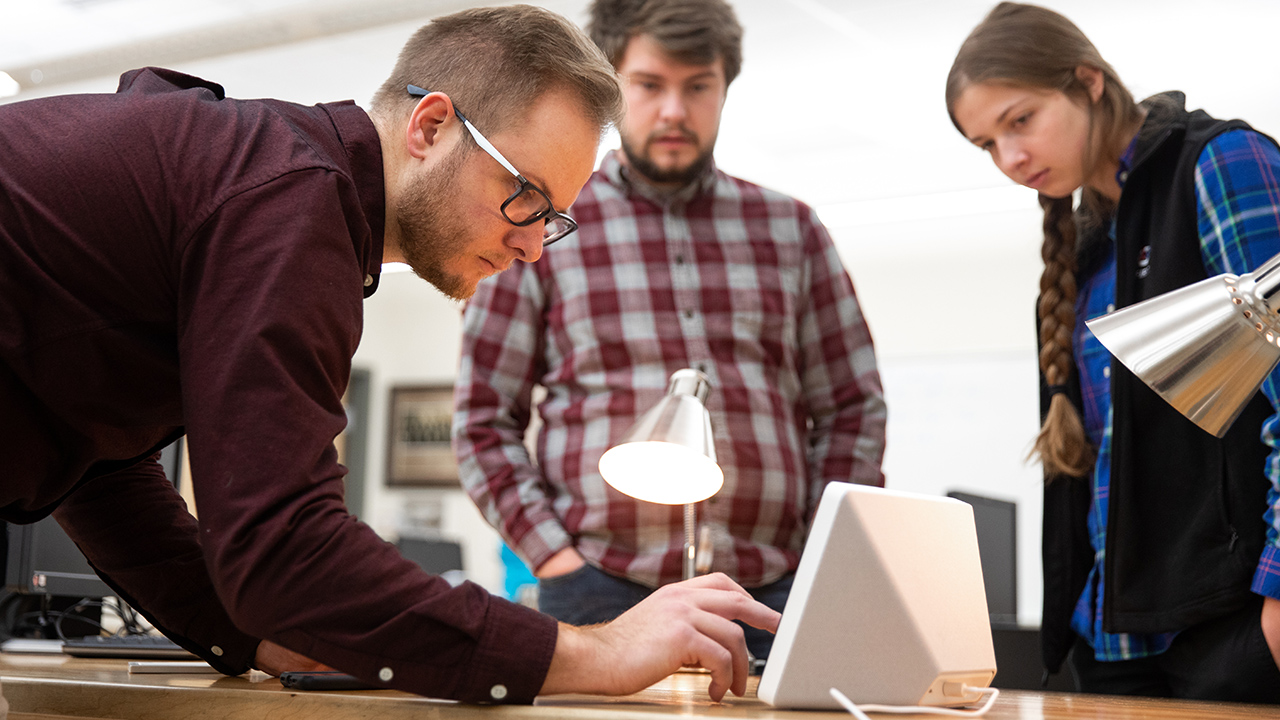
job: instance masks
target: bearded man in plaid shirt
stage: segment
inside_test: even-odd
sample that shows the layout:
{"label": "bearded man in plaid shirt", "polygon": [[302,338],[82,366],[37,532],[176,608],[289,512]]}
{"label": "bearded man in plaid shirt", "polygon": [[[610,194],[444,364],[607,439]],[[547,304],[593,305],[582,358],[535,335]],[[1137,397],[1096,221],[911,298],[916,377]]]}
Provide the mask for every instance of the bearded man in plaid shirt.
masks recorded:
{"label": "bearded man in plaid shirt", "polygon": [[[539,609],[573,625],[606,622],[682,574],[682,508],[635,501],[606,485],[598,471],[598,459],[660,398],[672,371],[691,366],[710,376],[712,391],[708,401],[725,486],[698,508],[698,524],[712,528],[712,570],[730,575],[767,606],[782,610],[822,489],[832,480],[880,485],[886,414],[872,343],[850,280],[826,231],[806,204],[718,171],[711,158],[727,88],[741,66],[741,26],[724,0],[596,0],[588,31],[621,75],[628,107],[620,132],[623,148],[607,155],[570,211],[579,229],[545,250],[541,262],[516,266],[481,283],[465,312],[463,350],[455,398],[454,439],[463,485],[487,518],[539,577]],[[530,423],[535,385],[545,388],[535,463],[523,442]],[[766,658],[773,635],[747,627],[748,648]]]}

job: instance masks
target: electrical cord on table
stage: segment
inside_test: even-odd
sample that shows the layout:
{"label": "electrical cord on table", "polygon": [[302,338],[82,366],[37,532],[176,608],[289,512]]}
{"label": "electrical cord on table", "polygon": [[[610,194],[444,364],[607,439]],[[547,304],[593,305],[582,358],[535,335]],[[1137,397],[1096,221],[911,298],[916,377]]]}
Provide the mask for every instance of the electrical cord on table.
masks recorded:
{"label": "electrical cord on table", "polygon": [[894,706],[869,704],[857,705],[835,687],[830,689],[830,695],[858,720],[870,720],[865,713],[869,712],[903,714],[934,714],[958,717],[979,717],[987,713],[1000,693],[996,688],[962,685],[962,693],[977,692],[988,696],[987,700],[981,707],[971,710],[960,710],[949,708],[913,706]]}

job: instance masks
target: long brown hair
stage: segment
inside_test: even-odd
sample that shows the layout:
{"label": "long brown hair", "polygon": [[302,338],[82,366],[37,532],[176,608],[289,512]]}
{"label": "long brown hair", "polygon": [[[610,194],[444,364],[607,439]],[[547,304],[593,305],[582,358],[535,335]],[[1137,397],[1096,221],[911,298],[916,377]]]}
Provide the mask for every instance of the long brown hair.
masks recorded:
{"label": "long brown hair", "polygon": [[[955,103],[964,90],[975,84],[989,83],[1058,91],[1090,111],[1090,140],[1084,164],[1086,178],[1099,161],[1118,162],[1119,156],[1144,115],[1115,72],[1079,28],[1062,15],[1035,5],[1002,2],[973,30],[961,46],[946,81],[946,102],[953,123],[961,132],[954,113]],[[1047,478],[1087,475],[1096,455],[1086,438],[1080,415],[1062,390],[1072,373],[1072,336],[1075,327],[1077,222],[1091,225],[1104,222],[1114,210],[1109,199],[1095,189],[1084,187],[1080,209],[1076,212],[1071,196],[1056,199],[1040,195],[1040,203],[1044,211],[1042,256],[1045,267],[1041,278],[1039,303],[1040,367],[1051,390],[1050,406],[1032,452],[1041,459]],[[1077,71],[1080,67],[1097,69],[1103,76],[1102,96],[1095,102]]]}

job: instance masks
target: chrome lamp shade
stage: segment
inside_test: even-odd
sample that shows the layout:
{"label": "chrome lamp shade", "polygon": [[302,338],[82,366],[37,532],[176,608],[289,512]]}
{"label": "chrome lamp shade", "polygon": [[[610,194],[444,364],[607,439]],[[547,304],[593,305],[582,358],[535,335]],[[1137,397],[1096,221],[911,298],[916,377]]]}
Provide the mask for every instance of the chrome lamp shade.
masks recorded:
{"label": "chrome lamp shade", "polygon": [[622,439],[602,456],[599,462],[599,470],[607,483],[626,495],[649,502],[664,504],[686,504],[698,502],[714,495],[723,486],[723,474],[717,463],[709,414],[704,404],[711,387],[708,378],[698,370],[684,369],[672,374],[666,394],[661,401],[641,417]]}
{"label": "chrome lamp shade", "polygon": [[1085,323],[1103,345],[1132,372],[1187,418],[1209,433],[1222,437],[1280,359],[1280,296],[1280,255],[1259,266],[1254,272],[1241,275],[1224,274],[1160,295]]}

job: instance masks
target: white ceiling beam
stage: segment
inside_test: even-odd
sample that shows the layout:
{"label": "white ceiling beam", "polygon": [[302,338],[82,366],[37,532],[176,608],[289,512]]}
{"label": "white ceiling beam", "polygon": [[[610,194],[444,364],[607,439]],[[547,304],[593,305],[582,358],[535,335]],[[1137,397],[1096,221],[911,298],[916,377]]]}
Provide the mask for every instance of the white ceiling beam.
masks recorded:
{"label": "white ceiling beam", "polygon": [[133,41],[115,46],[43,60],[29,65],[1,69],[16,81],[23,91],[120,73],[141,66],[167,66],[204,58],[231,54],[346,33],[419,18],[424,20],[474,5],[462,0],[343,0],[330,3],[305,3],[286,10],[176,33]]}

